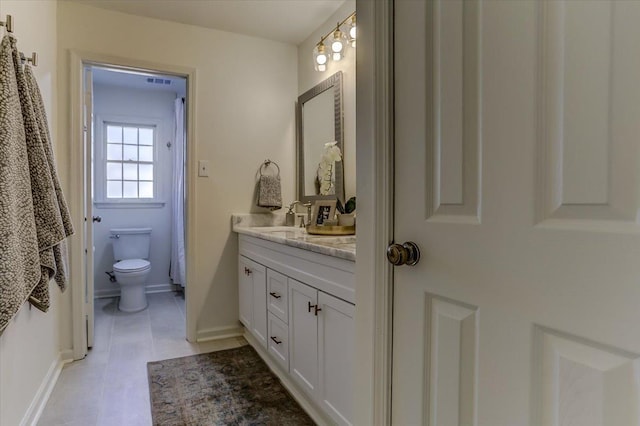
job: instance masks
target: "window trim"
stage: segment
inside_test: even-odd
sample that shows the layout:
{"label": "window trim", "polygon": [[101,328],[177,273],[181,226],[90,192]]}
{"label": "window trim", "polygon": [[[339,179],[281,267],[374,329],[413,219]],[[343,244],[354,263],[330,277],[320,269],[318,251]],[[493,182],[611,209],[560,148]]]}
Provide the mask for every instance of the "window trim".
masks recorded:
{"label": "window trim", "polygon": [[[111,115],[95,115],[95,137],[93,161],[93,182],[94,194],[93,205],[98,208],[163,208],[166,203],[165,199],[164,184],[157,170],[160,160],[159,136],[164,130],[164,124],[161,119],[149,117]],[[141,127],[151,127],[155,128],[154,135],[153,154],[154,176],[153,182],[154,198],[107,198],[106,157],[107,144],[105,137],[107,124]]]}

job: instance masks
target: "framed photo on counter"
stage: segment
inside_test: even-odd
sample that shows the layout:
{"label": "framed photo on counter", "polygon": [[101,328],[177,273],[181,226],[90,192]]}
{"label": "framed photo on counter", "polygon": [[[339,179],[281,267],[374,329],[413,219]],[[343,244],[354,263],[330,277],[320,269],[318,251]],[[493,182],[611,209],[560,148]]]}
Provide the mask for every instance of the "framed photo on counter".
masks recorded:
{"label": "framed photo on counter", "polygon": [[321,226],[324,224],[324,221],[333,219],[335,215],[336,205],[336,200],[317,200],[314,205],[312,220],[312,225]]}

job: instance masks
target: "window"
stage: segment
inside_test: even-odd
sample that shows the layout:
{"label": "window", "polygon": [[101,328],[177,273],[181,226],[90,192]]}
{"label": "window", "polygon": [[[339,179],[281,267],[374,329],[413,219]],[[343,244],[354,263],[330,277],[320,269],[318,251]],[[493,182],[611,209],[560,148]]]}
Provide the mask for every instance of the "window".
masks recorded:
{"label": "window", "polygon": [[154,150],[156,135],[156,126],[123,123],[105,122],[103,127],[104,131],[104,152],[106,187],[105,197],[107,201],[126,200],[152,200],[156,197],[154,181]]}

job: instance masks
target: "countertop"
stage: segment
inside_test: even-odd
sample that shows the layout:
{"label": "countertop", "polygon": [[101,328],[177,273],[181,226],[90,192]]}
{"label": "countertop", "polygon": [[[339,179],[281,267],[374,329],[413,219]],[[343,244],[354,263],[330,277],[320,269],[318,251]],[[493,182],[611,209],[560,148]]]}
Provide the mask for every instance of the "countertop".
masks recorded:
{"label": "countertop", "polygon": [[356,249],[356,236],[337,236],[311,235],[307,233],[305,228],[282,226],[283,219],[280,215],[258,214],[248,214],[246,215],[233,215],[232,222],[234,232],[314,252],[348,260],[355,261]]}

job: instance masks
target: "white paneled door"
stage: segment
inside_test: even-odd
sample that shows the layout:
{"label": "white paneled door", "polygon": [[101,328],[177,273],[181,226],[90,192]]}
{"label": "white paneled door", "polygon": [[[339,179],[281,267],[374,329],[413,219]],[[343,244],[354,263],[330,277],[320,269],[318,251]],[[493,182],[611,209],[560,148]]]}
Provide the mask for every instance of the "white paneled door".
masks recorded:
{"label": "white paneled door", "polygon": [[640,49],[640,1],[395,0],[395,241],[415,241],[423,256],[417,265],[394,268],[394,304],[392,420],[394,425],[471,426],[640,426]]}

